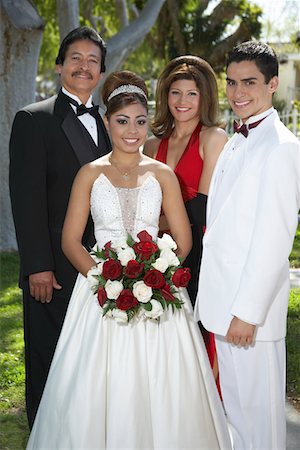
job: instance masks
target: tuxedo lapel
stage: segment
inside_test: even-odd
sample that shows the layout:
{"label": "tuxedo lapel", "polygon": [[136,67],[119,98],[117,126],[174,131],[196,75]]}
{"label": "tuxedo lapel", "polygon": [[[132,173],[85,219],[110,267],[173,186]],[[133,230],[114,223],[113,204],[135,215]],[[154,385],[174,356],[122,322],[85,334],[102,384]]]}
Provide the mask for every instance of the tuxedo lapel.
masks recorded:
{"label": "tuxedo lapel", "polygon": [[62,120],[61,126],[64,133],[69,141],[74,152],[80,164],[83,165],[109,152],[110,150],[110,145],[108,136],[105,130],[103,130],[104,125],[100,116],[99,115],[99,120],[96,119],[98,131],[98,142],[101,146],[97,147],[86,129],[78,119],[64,94],[60,91],[57,97],[54,110],[55,114],[61,118]]}
{"label": "tuxedo lapel", "polygon": [[[90,141],[89,137],[81,128],[77,118],[71,111],[64,120],[62,124],[62,128],[70,143],[81,165],[83,165],[97,158],[98,155],[93,150],[93,145]],[[94,145],[95,149],[97,147]]]}
{"label": "tuxedo lapel", "polygon": [[106,154],[110,151],[111,151],[111,143],[106,129],[103,121],[99,112],[99,116],[100,117],[96,118],[98,134],[98,148],[100,156],[102,156]]}

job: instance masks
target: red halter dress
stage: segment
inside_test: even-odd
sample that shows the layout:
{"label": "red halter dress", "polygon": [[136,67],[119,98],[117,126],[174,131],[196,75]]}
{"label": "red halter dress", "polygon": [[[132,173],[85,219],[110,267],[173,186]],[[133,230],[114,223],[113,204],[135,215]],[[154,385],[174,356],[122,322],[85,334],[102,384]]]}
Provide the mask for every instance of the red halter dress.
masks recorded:
{"label": "red halter dress", "polygon": [[[185,202],[197,196],[197,193],[203,166],[203,161],[199,153],[199,148],[200,140],[199,136],[202,125],[199,123],[193,132],[183,153],[174,170],[180,184],[184,201]],[[166,164],[167,164],[168,147],[169,139],[167,138],[161,140],[157,154],[156,159]]]}
{"label": "red halter dress", "polygon": [[[198,281],[202,252],[202,240],[205,229],[206,219],[206,208],[207,196],[198,192],[198,189],[203,167],[203,161],[199,152],[201,124],[199,123],[193,132],[183,153],[174,170],[179,181],[183,197],[192,228],[193,245],[191,251],[183,264],[190,268],[192,277],[187,289],[193,306],[195,304],[198,286]],[[211,365],[213,366],[215,355],[215,344],[213,334],[209,333],[200,325],[201,330],[206,346]],[[167,160],[169,139],[167,138],[161,140],[156,157],[157,160],[167,164]]]}

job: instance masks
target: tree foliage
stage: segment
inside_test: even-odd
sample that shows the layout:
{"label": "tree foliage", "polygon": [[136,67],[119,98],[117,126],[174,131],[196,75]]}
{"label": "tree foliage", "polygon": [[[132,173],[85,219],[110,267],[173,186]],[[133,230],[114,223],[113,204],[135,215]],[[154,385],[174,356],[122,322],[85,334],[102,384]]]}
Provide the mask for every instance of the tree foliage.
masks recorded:
{"label": "tree foliage", "polygon": [[259,21],[262,11],[257,5],[251,4],[246,0],[211,0],[167,0],[162,9],[155,26],[148,37],[145,45],[150,45],[152,52],[152,58],[160,59],[165,63],[169,60],[181,54],[196,54],[209,61],[217,72],[221,72],[224,68],[227,52],[236,44],[243,41],[259,37],[261,30],[261,25]]}
{"label": "tree foliage", "polygon": [[[217,72],[222,72],[227,52],[237,43],[249,39],[259,37],[261,29],[259,19],[262,13],[261,9],[254,4],[244,0],[165,0],[155,24],[144,40],[136,36],[135,41],[136,50],[129,52],[127,56],[120,64],[141,74],[147,78],[156,78],[165,64],[175,56],[188,53],[196,54],[208,60]],[[147,0],[79,0],[80,16],[80,23],[96,28],[108,43],[140,16],[147,3]],[[45,76],[53,76],[53,67],[60,39],[55,0],[35,0],[38,11],[45,20],[46,24],[39,65],[39,73]]]}

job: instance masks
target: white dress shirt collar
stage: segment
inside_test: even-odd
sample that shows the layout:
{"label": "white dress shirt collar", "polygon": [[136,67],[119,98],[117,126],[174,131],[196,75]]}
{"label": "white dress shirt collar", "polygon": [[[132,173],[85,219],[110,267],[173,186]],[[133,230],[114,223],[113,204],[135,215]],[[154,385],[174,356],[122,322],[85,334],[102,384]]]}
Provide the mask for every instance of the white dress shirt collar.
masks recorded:
{"label": "white dress shirt collar", "polygon": [[[83,103],[82,102],[76,95],[72,94],[63,87],[62,88],[62,92],[66,95],[70,97],[76,101],[77,101],[79,105]],[[91,107],[93,106],[92,101],[92,96],[90,96],[85,105],[87,107]]]}
{"label": "white dress shirt collar", "polygon": [[[272,105],[272,107],[268,109],[257,115],[253,116],[249,117],[245,123],[247,125],[254,123],[263,119],[271,114],[275,111],[274,107]],[[243,123],[241,119],[240,121],[240,125],[244,124]]]}

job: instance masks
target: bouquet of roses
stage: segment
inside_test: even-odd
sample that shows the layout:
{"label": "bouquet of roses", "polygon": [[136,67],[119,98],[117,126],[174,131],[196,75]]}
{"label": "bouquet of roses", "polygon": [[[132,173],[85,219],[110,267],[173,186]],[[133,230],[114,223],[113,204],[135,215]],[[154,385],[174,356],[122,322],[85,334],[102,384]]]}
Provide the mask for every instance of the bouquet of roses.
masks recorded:
{"label": "bouquet of roses", "polygon": [[96,266],[89,270],[87,277],[93,293],[97,295],[98,302],[103,309],[103,315],[115,318],[119,322],[127,323],[134,317],[140,317],[158,319],[170,304],[174,308],[180,309],[183,303],[177,295],[179,287],[186,287],[191,277],[189,269],[181,267],[180,261],[175,252],[177,245],[170,235],[165,234],[155,242],[145,229],[137,235],[139,241],[135,241],[129,234],[127,240],[106,243],[102,250],[97,249],[90,253],[98,260]]}

